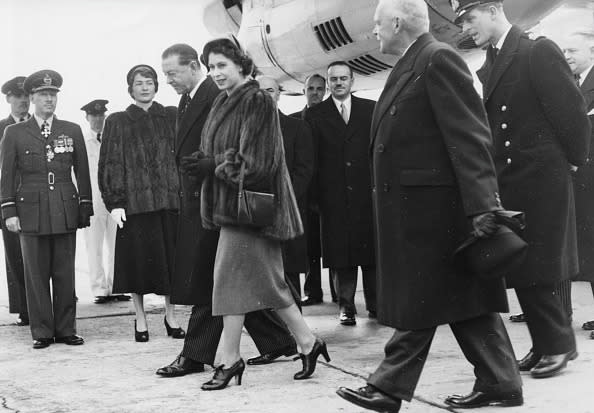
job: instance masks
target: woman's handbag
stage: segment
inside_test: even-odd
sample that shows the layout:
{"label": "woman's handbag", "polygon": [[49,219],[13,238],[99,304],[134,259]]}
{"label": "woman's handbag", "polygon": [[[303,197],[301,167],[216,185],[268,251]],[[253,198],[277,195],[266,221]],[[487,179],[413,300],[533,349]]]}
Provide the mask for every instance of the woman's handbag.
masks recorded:
{"label": "woman's handbag", "polygon": [[275,195],[271,193],[257,192],[244,189],[244,179],[246,167],[245,162],[242,162],[239,180],[238,201],[237,220],[239,224],[252,227],[259,228],[270,226],[273,224],[275,208]]}
{"label": "woman's handbag", "polygon": [[517,269],[523,262],[526,256],[528,245],[518,234],[525,228],[524,212],[502,210],[504,211],[494,211],[499,228],[494,234],[486,238],[480,238],[472,235],[459,246],[454,253],[454,258],[458,264],[474,275],[486,280],[504,277]]}

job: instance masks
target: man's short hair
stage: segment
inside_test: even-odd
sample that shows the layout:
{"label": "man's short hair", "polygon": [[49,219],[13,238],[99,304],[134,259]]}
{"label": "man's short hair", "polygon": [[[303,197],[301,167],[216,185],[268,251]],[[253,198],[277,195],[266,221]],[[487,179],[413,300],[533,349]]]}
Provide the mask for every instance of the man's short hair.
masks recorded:
{"label": "man's short hair", "polygon": [[410,33],[419,35],[429,31],[430,27],[430,23],[427,4],[421,0],[397,0],[396,5],[397,9],[404,15],[403,17],[405,29]]}
{"label": "man's short hair", "polygon": [[345,61],[333,61],[327,66],[327,70],[328,70],[332,67],[337,66],[345,66],[349,69],[350,75],[352,78],[354,75],[352,68],[348,65],[349,64]]}
{"label": "man's short hair", "polygon": [[180,65],[189,65],[193,61],[198,62],[198,56],[197,52],[194,48],[187,44],[179,43],[181,44],[175,44],[167,48],[162,54],[162,59],[165,59],[171,56],[178,55],[178,61]]}
{"label": "man's short hair", "polygon": [[312,79],[317,79],[315,78],[322,80],[325,85],[326,83],[326,78],[321,75],[317,73],[315,73],[306,77],[304,84],[306,84]]}

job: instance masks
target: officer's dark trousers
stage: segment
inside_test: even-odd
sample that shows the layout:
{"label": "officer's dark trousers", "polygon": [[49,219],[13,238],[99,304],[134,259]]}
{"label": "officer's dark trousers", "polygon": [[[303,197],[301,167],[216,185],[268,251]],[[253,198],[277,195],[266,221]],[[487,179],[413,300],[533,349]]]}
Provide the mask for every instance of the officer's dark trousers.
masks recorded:
{"label": "officer's dark trousers", "polygon": [[[339,268],[331,268],[330,271],[337,296],[340,309],[348,314],[356,315],[355,296],[357,281],[358,267]],[[367,311],[376,311],[376,273],[375,266],[362,266],[363,287]]]}
{"label": "officer's dark trousers", "polygon": [[9,313],[17,313],[26,318],[28,317],[23,262],[19,234],[10,231],[3,227],[2,232],[5,254],[8,291],[9,305]]}
{"label": "officer's dark trousers", "polygon": [[525,315],[528,328],[532,341],[532,349],[535,353],[543,355],[553,355],[567,353],[576,349],[575,336],[569,318],[563,306],[560,296],[557,292],[558,286],[553,284],[552,286],[538,286],[520,289],[516,289],[516,293],[522,310]]}
{"label": "officer's dark trousers", "polygon": [[[521,381],[515,355],[506,330],[499,314],[491,313],[471,319],[450,324],[451,329],[467,360],[474,366],[475,380],[473,391],[502,391],[506,392],[521,391]],[[411,401],[429,351],[436,329],[434,327],[421,330],[397,330],[385,346],[385,358],[366,382],[395,398]]]}
{"label": "officer's dark trousers", "polygon": [[305,295],[315,300],[322,300],[323,294],[321,284],[321,263],[320,259],[321,255],[320,226],[320,219],[319,214],[310,210],[307,217],[307,230],[306,232],[309,269],[305,276],[304,291]]}
{"label": "officer's dark trousers", "polygon": [[[187,358],[210,365],[214,364],[217,348],[220,340],[223,327],[223,320],[221,316],[212,317],[212,305],[193,306],[181,355]],[[287,352],[291,354],[296,353],[296,343],[285,325],[276,313],[271,310],[261,310],[245,314],[244,325],[261,355],[286,349],[291,349]]]}
{"label": "officer's dark trousers", "polygon": [[571,319],[573,313],[572,306],[571,292],[572,290],[572,280],[564,280],[558,284],[555,292],[559,295],[562,305],[562,306],[566,313]]}
{"label": "officer's dark trousers", "polygon": [[[75,267],[75,258],[76,236],[75,232],[66,234],[44,235],[38,236],[20,235],[20,239],[24,264],[27,301],[29,312],[30,326],[33,339],[59,337],[64,337],[76,334]],[[52,283],[52,296],[50,292],[50,278]]]}

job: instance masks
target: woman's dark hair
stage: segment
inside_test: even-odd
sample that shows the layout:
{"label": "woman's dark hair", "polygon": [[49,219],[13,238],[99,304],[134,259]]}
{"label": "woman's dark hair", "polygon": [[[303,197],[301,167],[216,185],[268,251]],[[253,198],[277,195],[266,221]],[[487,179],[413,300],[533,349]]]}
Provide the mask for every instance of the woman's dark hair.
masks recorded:
{"label": "woman's dark hair", "polygon": [[131,68],[126,77],[127,82],[128,86],[128,91],[129,95],[133,98],[132,93],[132,86],[136,75],[139,74],[144,77],[152,79],[154,83],[155,87],[155,92],[159,91],[158,90],[158,81],[157,72],[150,66],[145,64],[141,64],[135,66]]}
{"label": "woman's dark hair", "polygon": [[208,71],[209,57],[211,53],[222,55],[229,59],[241,68],[242,73],[246,76],[252,76],[255,68],[255,67],[252,59],[244,52],[241,49],[238,45],[231,40],[226,38],[221,38],[210,41],[203,47],[202,59]]}

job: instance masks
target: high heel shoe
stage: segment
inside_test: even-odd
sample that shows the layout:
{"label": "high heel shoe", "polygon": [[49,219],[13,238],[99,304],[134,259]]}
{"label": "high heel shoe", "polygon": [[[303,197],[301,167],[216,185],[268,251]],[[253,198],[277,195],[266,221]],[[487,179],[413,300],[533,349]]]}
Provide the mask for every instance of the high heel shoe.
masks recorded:
{"label": "high heel shoe", "polygon": [[236,384],[241,385],[242,378],[245,368],[245,364],[243,359],[240,359],[229,368],[225,369],[223,365],[216,367],[214,376],[211,380],[205,383],[200,388],[207,391],[212,390],[217,390],[224,389],[228,384],[230,380],[234,377],[236,378]]}
{"label": "high heel shoe", "polygon": [[176,339],[181,339],[185,337],[185,332],[181,327],[173,328],[169,325],[165,316],[164,320],[164,324],[166,328],[167,334],[169,336]]}
{"label": "high heel shoe", "polygon": [[310,353],[305,355],[300,353],[299,357],[302,361],[303,365],[303,369],[295,374],[294,377],[295,380],[301,380],[309,378],[314,372],[316,367],[317,359],[322,354],[327,362],[330,362],[330,358],[328,354],[327,347],[325,342],[319,338],[316,338],[314,345]]}
{"label": "high heel shoe", "polygon": [[134,324],[135,330],[135,341],[138,342],[148,342],[149,340],[149,334],[148,330],[139,332],[137,329],[137,321],[136,319]]}

